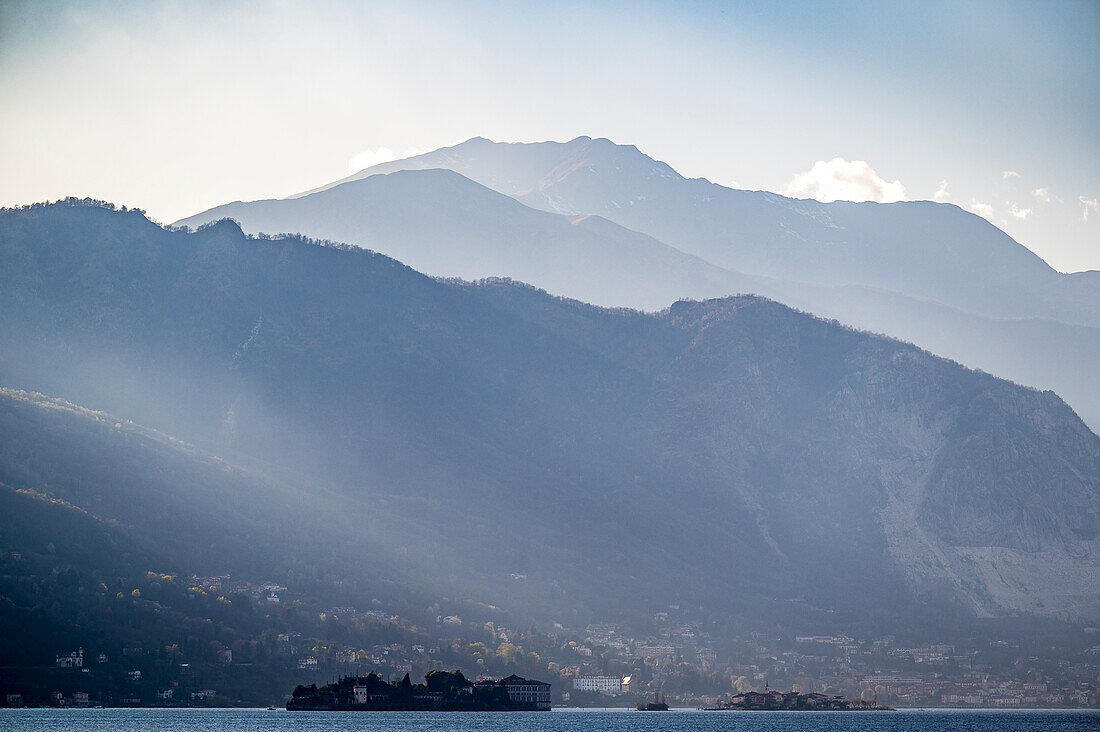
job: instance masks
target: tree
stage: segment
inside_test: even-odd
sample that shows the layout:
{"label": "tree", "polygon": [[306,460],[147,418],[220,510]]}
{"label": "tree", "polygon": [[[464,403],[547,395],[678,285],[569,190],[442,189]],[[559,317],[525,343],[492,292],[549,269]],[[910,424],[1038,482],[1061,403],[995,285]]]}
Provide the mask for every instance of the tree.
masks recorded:
{"label": "tree", "polygon": [[453,698],[464,689],[473,685],[466,679],[460,670],[453,672],[436,669],[425,674],[426,686],[430,692],[443,694],[444,698]]}

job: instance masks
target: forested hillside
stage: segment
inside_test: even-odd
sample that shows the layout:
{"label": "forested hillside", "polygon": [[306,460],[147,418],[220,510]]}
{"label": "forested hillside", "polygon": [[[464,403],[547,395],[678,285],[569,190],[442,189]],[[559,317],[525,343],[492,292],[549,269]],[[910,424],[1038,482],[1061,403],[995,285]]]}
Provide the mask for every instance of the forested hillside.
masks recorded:
{"label": "forested hillside", "polygon": [[363,514],[363,524],[327,530],[325,542],[371,540],[428,572],[417,581],[457,584],[475,598],[533,618],[573,623],[604,617],[645,617],[669,602],[699,608],[700,615],[739,619],[919,622],[948,613],[975,617],[1027,612],[1079,619],[1097,614],[1096,548],[1100,442],[1059,398],[974,372],[897,341],[852,331],[755,296],[676,304],[658,315],[603,310],[502,280],[468,284],[432,280],[382,255],[293,238],[253,239],[228,222],[192,234],[165,230],[135,213],[81,203],[5,212],[0,218],[0,298],[8,317],[0,328],[3,383],[48,393],[177,435],[231,462],[274,475],[307,497],[293,507],[296,522],[308,523],[318,485]]}

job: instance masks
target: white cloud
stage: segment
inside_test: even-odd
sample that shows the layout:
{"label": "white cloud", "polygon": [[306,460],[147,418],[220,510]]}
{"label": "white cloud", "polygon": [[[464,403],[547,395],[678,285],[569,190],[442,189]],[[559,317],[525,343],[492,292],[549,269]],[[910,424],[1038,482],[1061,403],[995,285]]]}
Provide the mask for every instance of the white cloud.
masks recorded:
{"label": "white cloud", "polygon": [[1093,198],[1094,199],[1089,199],[1084,196],[1079,196],[1079,200],[1083,205],[1082,221],[1087,221],[1090,210],[1100,213],[1100,200]]}
{"label": "white cloud", "polygon": [[838,157],[829,162],[817,161],[810,171],[795,176],[781,192],[791,197],[810,197],[822,202],[830,202],[838,200],[859,201],[895,202],[906,199],[906,190],[900,181],[889,182],[878,176],[866,161],[848,161]]}
{"label": "white cloud", "polygon": [[396,159],[396,155],[392,150],[387,147],[380,147],[374,150],[365,150],[351,157],[347,163],[349,172],[356,172],[375,165]]}
{"label": "white cloud", "polygon": [[1020,175],[1017,171],[1004,171],[1002,175],[1003,180],[1008,180],[1014,178],[1020,178]]}
{"label": "white cloud", "polygon": [[969,207],[971,211],[987,219],[991,219],[993,215],[993,208],[990,204],[979,202],[974,199],[972,199]]}
{"label": "white cloud", "polygon": [[941,202],[947,199],[948,195],[949,195],[947,190],[948,184],[946,180],[942,180],[937,191],[933,195],[933,200],[937,202]]}
{"label": "white cloud", "polygon": [[1050,203],[1052,199],[1049,189],[1044,187],[1037,188],[1032,191],[1033,196],[1041,203]]}
{"label": "white cloud", "polygon": [[1014,203],[1012,203],[1010,211],[1011,215],[1019,219],[1026,219],[1032,212],[1032,210],[1028,208],[1026,209],[1021,209]]}
{"label": "white cloud", "polygon": [[[398,155],[387,147],[383,146],[373,150],[365,150],[351,157],[347,163],[349,172],[353,173],[376,165],[398,159]],[[409,147],[401,157],[406,158],[421,154],[421,150]]]}

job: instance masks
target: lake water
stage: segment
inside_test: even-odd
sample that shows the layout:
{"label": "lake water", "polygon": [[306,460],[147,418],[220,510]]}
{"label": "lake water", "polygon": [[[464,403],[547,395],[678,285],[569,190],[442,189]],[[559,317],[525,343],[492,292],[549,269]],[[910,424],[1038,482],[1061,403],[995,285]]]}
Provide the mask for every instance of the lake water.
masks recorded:
{"label": "lake water", "polygon": [[937,732],[998,732],[1016,730],[1031,732],[1100,732],[1100,711],[1054,711],[914,710],[894,712],[728,712],[674,711],[663,713],[642,713],[631,711],[585,711],[557,710],[547,713],[488,713],[348,712],[314,713],[242,709],[222,710],[172,709],[41,709],[19,710],[0,709],[0,731],[67,731],[114,732],[118,730],[154,730],[158,732],[195,732],[216,729],[236,732],[369,730],[373,732],[441,732],[451,730],[462,732],[533,730],[540,732],[626,732],[654,730],[663,732],[714,731],[789,732],[807,730],[814,732],[900,732],[910,730],[931,730]]}

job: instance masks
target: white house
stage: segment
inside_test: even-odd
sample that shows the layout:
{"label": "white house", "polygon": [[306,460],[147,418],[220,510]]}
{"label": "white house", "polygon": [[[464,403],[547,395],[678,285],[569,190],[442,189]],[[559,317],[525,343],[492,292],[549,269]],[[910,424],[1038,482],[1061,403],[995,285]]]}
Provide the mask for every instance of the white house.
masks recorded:
{"label": "white house", "polygon": [[597,692],[605,695],[616,696],[622,693],[622,678],[617,676],[591,675],[577,676],[573,680],[573,688],[577,691]]}

